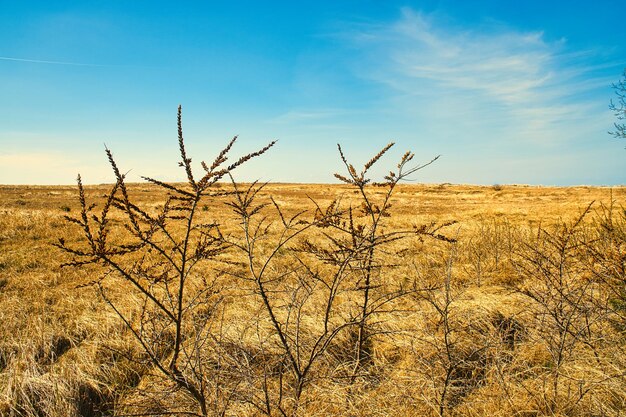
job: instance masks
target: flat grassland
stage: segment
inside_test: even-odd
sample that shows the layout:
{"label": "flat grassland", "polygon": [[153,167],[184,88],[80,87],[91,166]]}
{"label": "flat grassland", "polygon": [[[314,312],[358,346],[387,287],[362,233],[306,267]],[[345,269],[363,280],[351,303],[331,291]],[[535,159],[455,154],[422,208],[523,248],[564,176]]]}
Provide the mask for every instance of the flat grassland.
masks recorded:
{"label": "flat grassland", "polygon": [[[226,204],[234,195],[212,198],[198,205],[198,223],[220,224],[220,243],[214,230],[197,236],[220,248],[202,259],[188,281],[188,297],[182,314],[182,340],[175,340],[175,324],[123,275],[103,263],[60,267],[73,258],[54,244],[61,238],[70,248],[87,247],[81,227],[63,217],[82,217],[76,186],[0,186],[0,416],[196,415],[505,416],[617,416],[626,413],[626,188],[433,185],[398,185],[391,198],[390,217],[382,217],[378,233],[408,231],[377,242],[375,247],[350,251],[351,240],[342,241],[348,220],[367,232],[368,211],[356,214],[361,204],[359,192],[347,185],[269,184],[256,193],[256,202],[266,204],[258,213],[269,228],[261,228],[256,248],[247,247],[242,218]],[[136,274],[160,301],[176,310],[169,273],[153,250],[117,256],[124,267]],[[166,193],[157,186],[130,184],[132,201],[148,213],[157,212],[165,205]],[[123,211],[117,210],[109,221],[111,239],[132,244]],[[94,214],[99,215],[111,185],[85,187],[86,204],[97,203]],[[304,210],[289,230],[303,230],[282,246],[277,245],[286,227],[282,220]],[[177,371],[171,371],[173,345],[181,344]],[[373,202],[383,199],[386,188],[369,188]],[[155,267],[164,273],[163,283],[154,278]],[[331,224],[314,223],[326,215]],[[345,223],[332,223],[333,213]],[[264,276],[254,275],[265,265]],[[198,396],[186,384],[197,386]]]}

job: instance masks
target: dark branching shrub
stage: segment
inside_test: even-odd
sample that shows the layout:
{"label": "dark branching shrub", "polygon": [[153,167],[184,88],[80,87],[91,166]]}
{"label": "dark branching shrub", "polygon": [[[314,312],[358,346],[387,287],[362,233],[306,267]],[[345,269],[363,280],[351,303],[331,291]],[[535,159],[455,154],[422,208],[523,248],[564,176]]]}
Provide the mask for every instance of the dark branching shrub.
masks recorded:
{"label": "dark branching shrub", "polygon": [[411,289],[400,286],[393,288],[390,282],[384,280],[383,270],[393,266],[385,263],[381,254],[393,243],[411,236],[429,237],[450,242],[455,241],[440,233],[442,229],[454,223],[450,222],[441,224],[414,225],[412,229],[405,230],[393,228],[385,230],[388,221],[392,214],[392,197],[398,185],[415,173],[436,161],[438,156],[426,164],[411,166],[414,156],[413,152],[407,151],[401,158],[394,171],[390,171],[380,182],[373,182],[369,175],[370,169],[395,145],[391,142],[366,163],[359,173],[347,159],[340,145],[338,145],[339,154],[346,170],[345,174],[336,173],[334,177],[354,188],[360,204],[356,207],[351,205],[342,209],[339,202],[335,200],[323,213],[319,205],[316,210],[319,218],[325,213],[326,220],[320,225],[333,231],[324,233],[327,242],[319,246],[308,242],[308,252],[316,255],[318,260],[333,265],[340,274],[351,275],[353,296],[357,301],[357,310],[352,315],[357,324],[354,352],[354,363],[350,379],[354,382],[364,364],[368,362],[371,355],[369,339],[381,331],[373,323],[382,312],[388,312],[393,302],[409,293]]}
{"label": "dark branching shrub", "polygon": [[[66,266],[96,265],[104,272],[91,284],[123,322],[141,348],[152,381],[159,381],[158,389],[140,384],[137,404],[126,407],[131,414],[151,413],[201,415],[222,415],[232,409],[251,409],[266,415],[299,415],[316,399],[306,390],[339,383],[346,387],[367,379],[374,337],[384,333],[382,316],[396,312],[396,302],[415,290],[385,277],[394,266],[383,257],[404,239],[429,237],[450,242],[440,231],[451,223],[415,226],[397,230],[389,223],[392,196],[399,183],[436,160],[411,167],[414,155],[406,151],[394,170],[377,183],[368,178],[369,171],[394,145],[388,144],[358,171],[338,148],[347,173],[334,176],[354,189],[357,200],[344,204],[338,199],[325,208],[313,200],[314,210],[286,210],[271,197],[263,196],[264,184],[240,185],[231,174],[238,167],[269,150],[275,142],[228,165],[227,159],[236,137],[209,164],[202,162],[203,174],[196,175],[186,152],[178,107],[178,139],[181,162],[188,181],[184,184],[169,184],[153,178],[142,177],[168,196],[160,207],[141,205],[109,151],[105,150],[117,181],[99,206],[88,202],[85,188],[78,176],[79,215],[65,218],[82,230],[82,241],[73,245],[61,239],[57,246],[72,257]],[[257,342],[227,335],[225,317],[235,294],[246,299],[254,315],[234,314],[241,323],[241,336],[253,328]],[[223,201],[232,209],[234,222],[217,211]],[[226,178],[231,180],[231,187],[217,183]]]}
{"label": "dark branching shrub", "polygon": [[617,101],[615,102],[611,101],[608,108],[613,111],[618,121],[614,123],[615,130],[608,133],[617,138],[626,139],[626,124],[620,121],[626,120],[626,69],[624,69],[623,76],[618,82],[613,84],[613,88],[617,97]]}
{"label": "dark branching shrub", "polygon": [[615,326],[622,331],[626,331],[626,209],[617,206],[613,200],[609,205],[601,205],[595,213],[593,237],[584,242],[584,246],[588,269],[593,275],[594,279],[602,283],[607,295],[605,302],[612,314],[612,321]]}
{"label": "dark branching shrub", "polygon": [[[337,199],[324,208],[314,201],[315,209],[312,218],[307,218],[305,211],[297,211],[289,215],[271,197],[264,201],[258,197],[264,186],[255,184],[241,190],[233,180],[234,200],[229,203],[241,226],[242,233],[229,242],[240,254],[243,266],[234,275],[257,296],[266,316],[272,326],[271,338],[279,349],[284,367],[278,381],[279,388],[271,390],[266,382],[272,375],[266,370],[257,390],[264,393],[252,400],[257,409],[270,416],[275,409],[282,415],[296,414],[301,406],[306,388],[314,381],[331,379],[352,385],[359,376],[365,376],[363,368],[371,359],[372,338],[379,332],[380,315],[393,312],[393,303],[411,291],[405,287],[394,288],[382,280],[383,270],[388,267],[379,256],[388,246],[410,236],[428,236],[448,241],[439,231],[444,225],[417,226],[408,230],[381,230],[391,215],[391,197],[398,183],[428,164],[408,168],[414,154],[407,152],[397,166],[398,174],[391,172],[379,183],[373,183],[366,176],[370,168],[392,147],[391,143],[366,163],[360,175],[346,159],[340,146],[340,156],[347,169],[347,176],[336,174],[337,178],[353,187],[358,195],[357,208],[351,204],[345,207]],[[384,190],[381,198],[369,189]],[[342,341],[348,341],[349,346],[340,348]],[[274,217],[267,213],[273,209]]]}
{"label": "dark branching shrub", "polygon": [[[185,149],[180,106],[178,112],[178,139],[181,160],[179,164],[186,172],[187,184],[173,185],[151,178],[142,178],[167,192],[167,199],[159,211],[140,207],[134,200],[131,192],[109,149],[105,150],[117,181],[97,213],[95,204],[88,203],[80,176],[78,182],[80,212],[78,217],[65,216],[67,220],[82,229],[82,241],[77,245],[70,245],[61,238],[57,246],[73,257],[65,266],[79,267],[91,264],[99,265],[105,272],[93,284],[103,298],[131,331],[154,367],[178,390],[182,390],[195,406],[183,410],[208,415],[213,405],[209,396],[212,372],[206,368],[201,350],[211,339],[209,322],[221,302],[219,274],[199,270],[202,265],[209,263],[229,247],[220,230],[220,224],[215,220],[208,221],[197,214],[206,201],[222,198],[230,192],[214,189],[215,184],[247,161],[264,153],[273,146],[274,142],[227,165],[228,156],[236,137],[221,151],[210,165],[202,161],[203,173],[196,178]],[[120,280],[125,283],[124,289],[130,291],[135,303],[130,306],[113,293]],[[114,221],[122,218],[123,227]]]}
{"label": "dark branching shrub", "polygon": [[516,264],[518,270],[524,279],[517,290],[531,301],[528,308],[534,313],[535,318],[532,342],[547,352],[547,362],[537,369],[536,384],[529,380],[526,389],[532,394],[537,405],[544,413],[569,415],[580,412],[584,398],[592,392],[602,387],[602,383],[610,379],[603,375],[578,374],[574,371],[577,364],[592,362],[601,370],[602,362],[597,352],[602,343],[602,327],[607,316],[605,308],[599,308],[598,298],[603,291],[598,281],[590,276],[585,249],[594,239],[585,226],[585,220],[591,212],[593,202],[571,223],[562,222],[551,228],[540,228],[533,241],[525,245]]}

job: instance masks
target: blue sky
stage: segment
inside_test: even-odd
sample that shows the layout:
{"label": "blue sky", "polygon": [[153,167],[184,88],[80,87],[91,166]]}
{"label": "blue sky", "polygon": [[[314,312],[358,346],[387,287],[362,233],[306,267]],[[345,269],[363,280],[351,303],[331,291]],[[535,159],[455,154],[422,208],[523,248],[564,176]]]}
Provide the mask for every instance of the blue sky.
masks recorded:
{"label": "blue sky", "polygon": [[234,134],[240,135],[233,157],[257,149],[272,139],[279,139],[273,151],[241,168],[237,178],[289,182],[334,182],[332,173],[341,169],[335,143],[341,143],[350,159],[360,164],[391,140],[398,148],[381,162],[381,168],[391,168],[406,149],[413,150],[421,162],[441,153],[441,159],[416,175],[415,181],[487,184],[510,183],[557,185],[591,184],[613,185],[626,183],[626,143],[607,135],[615,119],[607,104],[614,95],[610,83],[618,81],[626,64],[626,1],[577,2],[427,1],[204,2],[118,1],[0,1],[0,184],[70,184],[79,171],[87,184],[113,181],[103,150],[106,143],[133,181],[143,174],[170,181],[185,179],[177,165],[176,108],[182,103],[186,144],[194,162],[211,159]]}

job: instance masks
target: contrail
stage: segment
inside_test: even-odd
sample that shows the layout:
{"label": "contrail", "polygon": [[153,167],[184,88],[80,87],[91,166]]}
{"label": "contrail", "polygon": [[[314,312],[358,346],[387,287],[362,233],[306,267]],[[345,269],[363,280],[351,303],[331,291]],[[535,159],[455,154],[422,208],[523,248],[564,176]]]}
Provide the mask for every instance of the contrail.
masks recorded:
{"label": "contrail", "polygon": [[77,66],[100,67],[105,67],[110,65],[107,65],[82,63],[71,62],[42,60],[30,59],[19,58],[0,56],[0,60],[21,62],[36,63],[45,64],[64,65]]}

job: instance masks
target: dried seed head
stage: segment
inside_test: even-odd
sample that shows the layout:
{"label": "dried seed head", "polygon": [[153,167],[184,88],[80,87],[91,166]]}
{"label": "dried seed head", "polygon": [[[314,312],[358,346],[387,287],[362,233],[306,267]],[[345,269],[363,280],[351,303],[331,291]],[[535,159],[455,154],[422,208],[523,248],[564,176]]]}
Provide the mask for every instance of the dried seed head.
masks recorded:
{"label": "dried seed head", "polygon": [[364,169],[364,174],[372,166],[396,143],[392,142],[391,142],[385,146],[382,150],[365,164]]}

